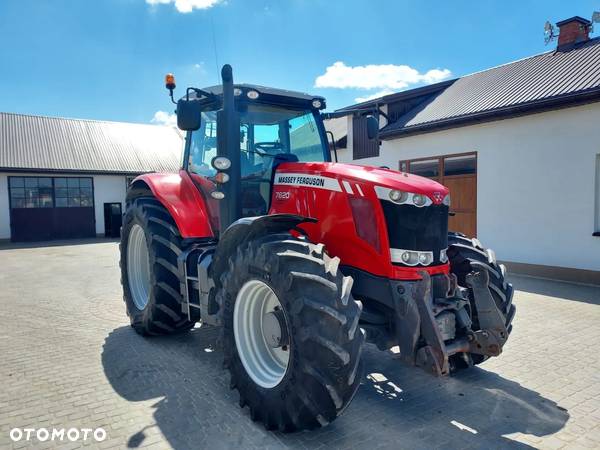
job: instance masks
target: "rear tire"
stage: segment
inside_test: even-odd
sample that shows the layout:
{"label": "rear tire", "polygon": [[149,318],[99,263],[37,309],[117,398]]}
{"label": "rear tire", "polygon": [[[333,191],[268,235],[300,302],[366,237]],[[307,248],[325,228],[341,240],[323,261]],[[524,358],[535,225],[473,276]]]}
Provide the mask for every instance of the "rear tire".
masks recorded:
{"label": "rear tire", "polygon": [[[499,310],[505,318],[506,329],[510,335],[512,328],[512,322],[517,308],[512,304],[513,294],[513,286],[506,281],[506,266],[497,263],[494,252],[484,248],[477,239],[471,239],[460,233],[449,233],[448,238],[449,247],[447,253],[450,264],[451,273],[456,275],[459,286],[463,287],[468,289],[470,303],[473,311],[473,330],[480,330],[474,305],[472,289],[466,284],[466,276],[474,270],[486,270],[489,275],[489,289]],[[476,354],[470,354],[473,364],[479,364],[487,359],[487,356]],[[459,360],[458,355],[454,355],[450,364],[460,369],[464,364]]]}
{"label": "rear tire", "polygon": [[120,252],[121,282],[123,286],[124,299],[131,325],[139,334],[150,335],[173,334],[191,329],[194,325],[181,310],[182,298],[180,292],[180,276],[176,259],[182,251],[182,239],[174,221],[164,206],[153,197],[139,197],[128,203],[121,234]]}
{"label": "rear tire", "polygon": [[[230,258],[228,269],[223,273],[217,297],[222,309],[225,364],[231,374],[231,388],[239,390],[240,406],[248,406],[252,420],[262,422],[267,429],[277,429],[286,432],[325,426],[341,414],[351,401],[359,386],[362,374],[361,351],[364,340],[363,332],[358,325],[362,305],[351,296],[352,278],[343,276],[338,269],[339,258],[331,258],[324,252],[322,244],[315,245],[286,233],[259,238],[243,246]],[[252,366],[246,368],[248,359],[246,345],[236,346],[236,338],[240,339],[240,317],[235,303],[248,303],[248,298],[241,297],[256,281],[272,290],[284,314],[281,322],[287,332],[287,360],[273,383],[258,383]]]}

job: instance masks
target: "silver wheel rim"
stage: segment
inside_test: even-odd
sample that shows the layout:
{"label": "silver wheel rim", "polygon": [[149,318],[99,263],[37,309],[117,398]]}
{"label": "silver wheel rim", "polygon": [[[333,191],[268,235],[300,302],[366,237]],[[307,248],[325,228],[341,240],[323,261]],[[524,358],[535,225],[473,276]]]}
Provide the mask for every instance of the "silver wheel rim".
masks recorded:
{"label": "silver wheel rim", "polygon": [[274,348],[268,344],[263,330],[265,315],[282,308],[277,296],[267,284],[259,280],[250,280],[245,283],[237,294],[233,316],[233,328],[236,345],[239,357],[247,373],[255,383],[264,388],[272,388],[278,385],[285,376],[289,362],[289,348],[285,349],[281,347]]}
{"label": "silver wheel rim", "polygon": [[131,229],[128,237],[127,256],[127,265],[129,288],[134,304],[139,310],[143,310],[147,306],[150,289],[150,273],[148,249],[145,234],[143,229],[139,224],[134,224]]}

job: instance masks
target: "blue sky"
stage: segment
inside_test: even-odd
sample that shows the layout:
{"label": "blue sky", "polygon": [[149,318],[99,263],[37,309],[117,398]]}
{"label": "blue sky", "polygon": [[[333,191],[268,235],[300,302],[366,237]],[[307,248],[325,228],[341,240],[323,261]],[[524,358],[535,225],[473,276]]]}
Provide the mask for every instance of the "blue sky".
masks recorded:
{"label": "blue sky", "polygon": [[325,96],[330,110],[382,92],[392,92],[470,73],[551,49],[555,43],[544,46],[543,27],[546,20],[555,22],[577,14],[589,19],[594,9],[600,10],[600,1],[507,1],[293,0],[1,0],[0,5],[0,111],[70,117],[149,123],[154,117],[163,118],[172,110],[163,85],[164,74],[171,71],[176,75],[179,95],[188,84],[201,87],[217,83],[217,64],[232,63],[235,80],[303,91]]}

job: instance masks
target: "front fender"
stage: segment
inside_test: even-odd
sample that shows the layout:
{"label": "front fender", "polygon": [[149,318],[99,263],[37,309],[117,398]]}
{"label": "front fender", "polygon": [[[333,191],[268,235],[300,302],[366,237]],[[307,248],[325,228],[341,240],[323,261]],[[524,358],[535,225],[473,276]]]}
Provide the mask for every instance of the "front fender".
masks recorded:
{"label": "front fender", "polygon": [[[317,222],[317,219],[291,214],[274,214],[262,216],[242,218],[231,224],[223,233],[217,245],[211,266],[211,274],[220,274],[226,269],[226,265],[231,254],[241,245],[251,240],[264,235],[280,232],[285,232],[295,228],[300,224],[308,222],[313,223]],[[213,276],[214,279],[218,279],[218,277]]]}
{"label": "front fender", "polygon": [[182,170],[178,174],[155,173],[144,174],[136,178],[132,184],[131,192],[142,183],[150,189],[154,197],[160,201],[167,209],[175,221],[180,233],[183,238],[210,238],[215,236],[209,218],[209,214],[206,202],[186,171]]}

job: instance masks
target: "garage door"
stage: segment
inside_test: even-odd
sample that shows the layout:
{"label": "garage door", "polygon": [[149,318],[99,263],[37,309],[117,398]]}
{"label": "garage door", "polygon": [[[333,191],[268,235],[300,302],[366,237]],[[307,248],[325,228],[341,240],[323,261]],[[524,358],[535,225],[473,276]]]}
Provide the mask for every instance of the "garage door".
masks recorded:
{"label": "garage door", "polygon": [[93,183],[91,177],[26,177],[10,176],[9,181],[11,231],[11,240],[16,242],[95,237],[95,221],[93,197]]}
{"label": "garage door", "polygon": [[472,153],[457,154],[400,161],[400,170],[427,177],[439,182],[449,188],[451,193],[451,205],[450,210],[453,214],[449,219],[449,230],[457,231],[473,237],[477,235],[477,153]]}

